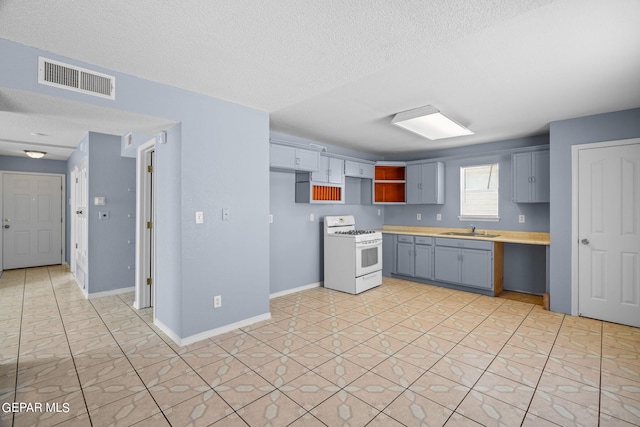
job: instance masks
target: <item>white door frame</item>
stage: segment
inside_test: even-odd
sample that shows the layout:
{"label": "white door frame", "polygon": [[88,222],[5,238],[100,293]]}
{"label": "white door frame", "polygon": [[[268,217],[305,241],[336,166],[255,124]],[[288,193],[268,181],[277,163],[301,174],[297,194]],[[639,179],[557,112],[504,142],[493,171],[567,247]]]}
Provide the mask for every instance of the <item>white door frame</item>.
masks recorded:
{"label": "white door frame", "polygon": [[[0,215],[4,213],[3,208],[3,197],[4,199],[3,189],[4,177],[5,173],[16,174],[50,176],[61,177],[61,214],[62,218],[61,225],[61,264],[65,264],[66,254],[66,205],[65,201],[66,189],[66,175],[64,174],[49,173],[29,172],[24,172],[4,170],[0,170]],[[4,269],[3,263],[4,259],[3,249],[4,245],[3,237],[4,233],[0,237],[0,272]]]}
{"label": "white door frame", "polygon": [[640,138],[627,139],[599,142],[594,143],[573,145],[572,147],[572,228],[571,237],[572,241],[571,252],[571,314],[575,316],[579,315],[579,292],[578,267],[579,231],[579,201],[578,197],[579,181],[579,165],[578,161],[579,151],[584,150],[598,148],[603,148],[636,144],[640,143]]}
{"label": "white door frame", "polygon": [[[155,249],[155,190],[152,194],[152,198],[149,202],[149,193],[153,179],[153,174],[149,175],[147,171],[147,159],[151,152],[156,150],[156,139],[154,138],[139,146],[137,151],[136,166],[136,275],[134,308],[138,309],[149,307],[148,303],[150,290],[147,284],[147,273],[146,268],[151,262],[152,270],[152,278],[155,282],[155,260],[151,258],[155,255],[155,250],[151,251],[149,249],[148,233],[146,231],[146,225],[147,219],[145,213],[152,212],[154,217],[150,220],[153,224],[151,241]],[[153,292],[153,296],[154,300],[152,304],[155,308],[155,292]],[[154,310],[154,321],[155,319],[155,309]],[[154,282],[151,286],[155,286]]]}

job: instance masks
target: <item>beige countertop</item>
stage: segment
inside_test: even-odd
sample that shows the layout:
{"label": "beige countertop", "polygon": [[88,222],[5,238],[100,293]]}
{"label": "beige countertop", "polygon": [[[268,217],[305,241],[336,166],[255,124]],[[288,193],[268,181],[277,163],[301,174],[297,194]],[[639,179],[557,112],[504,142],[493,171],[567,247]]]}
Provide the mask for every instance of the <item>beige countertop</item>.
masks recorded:
{"label": "beige countertop", "polygon": [[427,236],[437,237],[458,238],[494,241],[498,242],[511,243],[541,245],[550,245],[550,234],[545,232],[528,232],[501,230],[492,230],[476,229],[476,233],[484,233],[492,235],[499,235],[496,237],[472,236],[461,236],[443,235],[443,233],[450,232],[469,232],[470,228],[452,228],[434,227],[412,226],[384,225],[380,231],[383,233],[394,234],[405,234]]}

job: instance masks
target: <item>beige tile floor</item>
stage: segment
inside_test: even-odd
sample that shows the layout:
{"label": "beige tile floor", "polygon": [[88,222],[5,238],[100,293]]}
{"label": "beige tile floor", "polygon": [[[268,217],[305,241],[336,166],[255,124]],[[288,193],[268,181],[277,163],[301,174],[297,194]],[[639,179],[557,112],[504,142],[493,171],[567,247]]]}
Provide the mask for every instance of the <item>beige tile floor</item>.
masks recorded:
{"label": "beige tile floor", "polygon": [[[87,300],[62,266],[6,271],[0,280],[0,384],[1,426],[89,426],[124,425],[149,426],[305,426],[531,426],[640,426],[640,329],[544,311],[538,305],[506,299],[488,297],[387,278],[382,286],[356,296],[318,288],[271,300],[272,319],[182,348],[178,347],[152,325],[150,310],[132,310],[133,293]],[[42,403],[42,411],[11,412],[10,402]]]}

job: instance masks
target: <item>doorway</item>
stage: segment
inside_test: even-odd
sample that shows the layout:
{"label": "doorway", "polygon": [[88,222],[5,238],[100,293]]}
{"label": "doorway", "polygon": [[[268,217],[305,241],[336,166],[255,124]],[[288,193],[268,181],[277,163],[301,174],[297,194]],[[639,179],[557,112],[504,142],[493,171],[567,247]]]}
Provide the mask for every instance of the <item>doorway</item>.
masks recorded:
{"label": "doorway", "polygon": [[631,139],[602,143],[573,146],[573,255],[573,282],[572,289],[574,296],[572,312],[579,315],[632,326],[640,327],[640,139]]}
{"label": "doorway", "polygon": [[41,174],[14,172],[2,172],[2,179],[2,240],[2,269],[22,268],[48,265],[61,264],[64,259],[63,238],[65,227],[63,195],[64,191],[64,182],[63,175],[55,174]]}
{"label": "doorway", "polygon": [[136,217],[136,293],[134,305],[136,309],[155,307],[155,244],[156,240],[155,223],[155,173],[154,169],[155,151],[155,138],[138,147],[137,164],[137,191],[136,196],[137,202]]}

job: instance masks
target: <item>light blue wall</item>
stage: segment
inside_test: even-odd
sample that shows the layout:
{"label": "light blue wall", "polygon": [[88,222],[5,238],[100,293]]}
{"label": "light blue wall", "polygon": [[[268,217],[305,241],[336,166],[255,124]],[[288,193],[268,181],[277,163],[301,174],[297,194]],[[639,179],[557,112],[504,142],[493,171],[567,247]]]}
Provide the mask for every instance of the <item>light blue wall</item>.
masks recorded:
{"label": "light blue wall", "polygon": [[[274,219],[270,227],[270,293],[276,293],[323,281],[323,220],[326,215],[355,215],[357,229],[380,229],[384,223],[384,206],[352,204],[331,205],[319,204],[295,203],[295,172],[270,171],[270,211]],[[278,133],[271,133],[272,138],[293,142],[317,144],[327,148],[327,152],[368,160],[375,160],[375,156],[325,144],[321,142],[308,140]],[[346,197],[361,191],[361,180],[357,178],[347,178],[345,193]],[[315,219],[312,223],[309,219],[310,214],[314,214]]]}
{"label": "light blue wall", "polygon": [[[267,113],[120,73],[0,39],[0,55],[3,59],[0,86],[147,115],[182,124],[170,130],[166,144],[159,144],[156,149],[158,190],[157,195],[157,320],[179,337],[184,338],[269,313],[269,230],[267,221],[269,206],[269,179],[268,156],[269,125]],[[117,77],[116,101],[108,100],[37,84],[37,67],[38,55],[102,72]],[[232,209],[232,220],[222,223],[221,207]],[[213,310],[213,295],[223,295],[223,308]],[[195,225],[194,213],[204,210],[205,224]]]}
{"label": "light blue wall", "polygon": [[550,310],[566,313],[571,312],[571,298],[572,204],[571,180],[572,172],[571,146],[575,145],[640,137],[640,108],[554,122],[550,126],[550,143],[551,153],[550,168],[551,190],[550,231],[551,235],[550,274]]}
{"label": "light blue wall", "polygon": [[0,170],[6,171],[27,172],[43,173],[66,174],[66,161],[61,160],[41,159],[35,159],[12,156],[4,156],[0,155]]}
{"label": "light blue wall", "polygon": [[[88,290],[90,294],[135,286],[135,242],[135,232],[136,192],[128,190],[136,188],[136,159],[120,157],[120,137],[89,132],[88,177],[89,181],[88,202],[88,232],[89,240],[88,251],[89,285]],[[105,197],[105,206],[96,206],[93,202],[95,197]],[[99,212],[109,212],[109,219],[99,219]]]}

